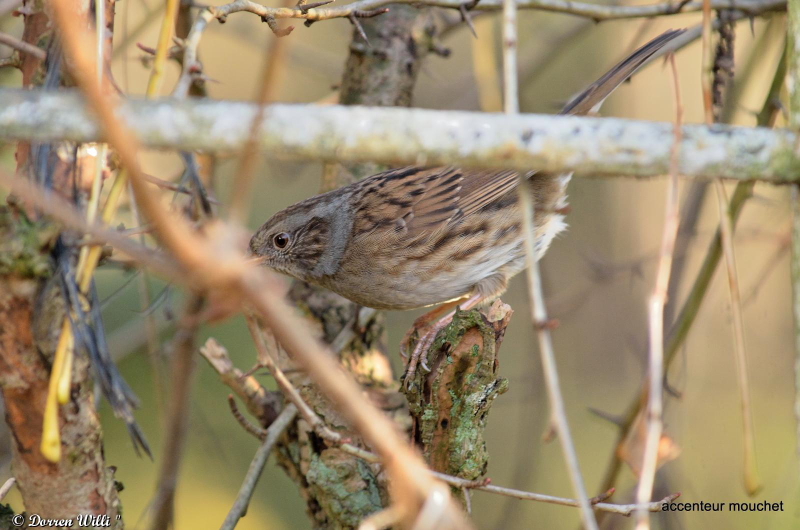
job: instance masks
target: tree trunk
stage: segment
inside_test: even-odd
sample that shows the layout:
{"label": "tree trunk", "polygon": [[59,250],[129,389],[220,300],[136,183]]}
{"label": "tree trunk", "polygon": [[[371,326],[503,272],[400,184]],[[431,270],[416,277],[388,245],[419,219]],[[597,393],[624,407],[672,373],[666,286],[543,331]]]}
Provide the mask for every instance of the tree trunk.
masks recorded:
{"label": "tree trunk", "polygon": [[[73,367],[70,401],[59,408],[59,428],[61,436],[61,461],[53,463],[44,458],[40,450],[44,412],[55,346],[64,316],[64,302],[51,255],[52,247],[58,235],[57,229],[45,222],[31,220],[36,214],[17,206],[0,207],[0,393],[5,404],[5,420],[12,434],[12,470],[27,512],[45,518],[70,520],[69,526],[104,526],[122,529],[121,507],[113,468],[107,467],[104,459],[102,431],[94,405],[93,380],[87,356],[76,350]],[[92,171],[74,159],[76,151],[69,146],[60,150],[54,144],[49,151],[55,160],[53,188],[71,197],[73,189],[83,190]],[[48,51],[50,61],[61,51],[52,45],[53,27],[43,3],[24,0],[22,11],[26,13],[23,40]],[[46,77],[45,63],[28,54],[21,54],[20,67],[25,88],[42,85]],[[31,145],[20,141],[16,154],[19,179],[31,176]],[[110,59],[115,4],[109,0],[105,4],[106,58]],[[82,2],[77,16],[88,17],[91,12],[89,2]],[[101,516],[100,519],[78,519],[88,515]]]}

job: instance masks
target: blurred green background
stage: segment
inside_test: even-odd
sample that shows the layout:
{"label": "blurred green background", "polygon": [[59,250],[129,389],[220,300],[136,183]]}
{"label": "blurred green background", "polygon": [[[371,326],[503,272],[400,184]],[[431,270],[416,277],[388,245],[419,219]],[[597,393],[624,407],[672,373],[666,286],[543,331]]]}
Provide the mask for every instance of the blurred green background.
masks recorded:
{"label": "blurred green background", "polygon": [[[597,495],[616,435],[615,426],[591,411],[620,415],[638,390],[646,367],[646,301],[651,291],[663,220],[666,179],[647,180],[574,178],[570,187],[569,230],[556,240],[542,263],[550,313],[562,323],[553,335],[567,408],[589,493]],[[788,260],[789,228],[788,188],[758,185],[742,216],[735,238],[745,319],[759,468],[765,488],[754,500],[784,501],[785,513],[764,514],[698,513],[652,517],[663,528],[787,529],[800,527],[794,403],[791,301]],[[679,491],[683,502],[728,502],[748,500],[743,487],[743,444],[727,280],[720,270],[683,350],[670,371],[669,382],[681,395],[666,398],[666,430],[682,452],[659,472],[658,495]],[[562,496],[573,496],[558,442],[543,443],[549,412],[521,275],[514,280],[505,299],[516,311],[501,351],[501,374],[510,379],[510,391],[497,400],[489,419],[490,476],[494,484]],[[699,22],[699,15],[683,15],[660,21],[617,21],[598,24],[566,16],[527,11],[520,14],[521,111],[549,113],[641,43],[670,27],[685,27]],[[182,468],[177,499],[177,529],[217,528],[232,504],[258,442],[242,430],[228,411],[226,388],[200,358],[192,401],[191,432]],[[107,331],[123,372],[143,402],[137,416],[155,451],[156,463],[136,456],[123,424],[113,418],[105,402],[101,407],[107,461],[125,487],[121,497],[128,527],[143,526],[154,489],[163,434],[150,365],[143,351],[144,327],[136,280],[110,299],[104,310]],[[454,52],[446,59],[432,55],[426,58],[415,94],[415,105],[428,108],[479,110],[496,110],[500,76],[489,58],[499,64],[499,14],[479,19],[477,41],[464,27],[453,32],[443,43]],[[243,13],[231,15],[225,25],[211,23],[199,48],[213,98],[251,100],[258,88],[262,56],[275,39],[258,17]],[[296,20],[279,100],[307,104],[330,96],[340,81],[352,31],[347,20],[330,20],[306,28]],[[135,42],[155,47],[160,17],[146,14],[164,7],[154,0],[127,0],[117,3],[114,74],[118,84],[131,95],[143,95],[148,75]],[[254,228],[279,209],[311,195],[318,189],[321,163],[266,159],[260,169],[249,226]],[[479,528],[577,528],[579,515],[575,509],[474,493],[472,513]],[[602,114],[672,122],[674,110],[669,69],[657,61],[621,88],[607,101]],[[270,461],[240,528],[309,528],[303,504],[293,483]],[[755,59],[751,81],[744,90],[734,116],[735,123],[753,126],[780,53],[782,21],[769,27],[776,36]],[[677,55],[687,122],[702,122],[700,46],[698,41]],[[204,328],[200,342],[212,335],[228,348],[238,366],[245,370],[255,362],[255,352],[241,317]],[[684,295],[718,222],[716,199],[710,192],[688,249]],[[149,152],[141,155],[147,173],[174,180],[182,169],[175,154]],[[737,69],[750,59],[754,41],[768,29],[765,21],[754,21],[754,37],[746,21],[737,26],[736,45]],[[398,343],[419,311],[388,314],[392,361],[399,374]],[[129,277],[129,273],[101,269],[97,276],[102,297],[111,296]],[[166,322],[181,310],[180,292],[170,289],[156,308],[156,320]],[[217,196],[224,201],[237,162],[223,159],[216,169]],[[614,501],[628,503],[635,476],[625,468]],[[6,431],[0,431],[0,482],[9,476]],[[22,19],[0,19],[0,30],[20,36]],[[19,87],[19,76],[7,68],[0,70],[0,86]],[[0,150],[2,168],[13,169],[13,145]],[[177,79],[178,65],[170,63],[164,93]],[[16,490],[7,499],[15,510],[24,510]],[[612,518],[619,527],[633,527],[631,520]],[[145,20],[150,20],[139,33],[132,33]],[[491,75],[476,75],[475,66]],[[0,58],[10,50],[0,46]]]}

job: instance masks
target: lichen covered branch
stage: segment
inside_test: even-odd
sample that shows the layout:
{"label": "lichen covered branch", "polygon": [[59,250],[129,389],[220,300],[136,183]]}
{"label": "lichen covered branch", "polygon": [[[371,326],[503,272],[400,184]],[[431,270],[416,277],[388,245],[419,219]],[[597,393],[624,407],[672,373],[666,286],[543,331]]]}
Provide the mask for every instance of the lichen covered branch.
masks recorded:
{"label": "lichen covered branch", "polygon": [[[258,145],[270,153],[288,157],[348,161],[372,161],[389,164],[455,164],[486,167],[572,171],[592,175],[652,177],[669,172],[673,124],[611,118],[534,115],[509,116],[470,112],[368,107],[274,105],[267,107]],[[796,181],[800,172],[800,159],[795,151],[798,135],[790,131],[726,126],[684,125],[677,169],[683,177],[742,179],[783,183]],[[149,102],[131,99],[116,114],[145,144],[153,147],[223,152],[241,149],[250,132],[240,124],[251,123],[257,106],[246,103],[203,100]],[[0,137],[10,139],[94,141],[103,136],[78,94],[4,90],[0,92]]]}

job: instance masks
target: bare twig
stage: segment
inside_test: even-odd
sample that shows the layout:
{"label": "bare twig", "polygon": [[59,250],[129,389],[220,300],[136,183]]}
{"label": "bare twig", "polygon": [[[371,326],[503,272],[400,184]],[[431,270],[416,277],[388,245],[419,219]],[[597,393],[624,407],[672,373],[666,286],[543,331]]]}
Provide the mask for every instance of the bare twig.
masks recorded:
{"label": "bare twig", "polygon": [[800,188],[793,186],[791,194],[792,217],[791,262],[791,278],[793,298],[793,315],[795,323],[794,337],[795,343],[795,398],[794,409],[797,433],[796,452],[800,457]]}
{"label": "bare twig", "polygon": [[503,0],[503,70],[504,92],[504,112],[510,115],[519,114],[518,76],[517,57],[517,5],[516,0]]}
{"label": "bare twig", "polygon": [[734,332],[734,355],[737,368],[738,384],[740,392],[743,424],[744,452],[744,472],[745,486],[748,494],[755,495],[761,486],[758,476],[755,448],[755,440],[746,354],[744,327],[741,298],[737,275],[736,259],[733,244],[733,223],[727,214],[729,207],[723,181],[717,180],[715,184],[720,215],[720,231],[723,253],[725,260],[728,280]]}
{"label": "bare twig", "polygon": [[[676,112],[674,140],[672,146],[672,158],[669,176],[670,180],[668,191],[660,257],[657,269],[654,290],[649,302],[649,361],[647,429],[640,477],[636,495],[637,504],[642,505],[650,501],[658,463],[659,449],[663,428],[662,412],[663,408],[664,324],[663,315],[668,288],[673,256],[679,226],[678,159],[681,141],[681,128],[683,117],[683,111],[677,67],[673,53],[669,57],[673,78]],[[641,509],[637,511],[637,530],[649,529],[649,519],[647,510]]]}
{"label": "bare twig", "polygon": [[232,414],[237,421],[244,430],[258,439],[263,441],[266,435],[267,430],[256,426],[247,419],[239,410],[235,400],[232,394],[229,394],[227,400]]}
{"label": "bare twig", "polygon": [[[519,197],[523,219],[528,270],[528,291],[532,322],[539,340],[540,352],[551,411],[551,421],[558,434],[571,480],[581,511],[581,519],[585,529],[597,529],[597,523],[588,498],[566,414],[563,397],[560,387],[550,329],[546,324],[548,320],[542,287],[535,242],[536,235],[534,219],[533,191],[527,174],[520,173]],[[504,108],[506,114],[515,114],[519,112],[516,54],[517,37],[516,10],[515,0],[504,0],[503,20],[504,74]]]}
{"label": "bare twig", "polygon": [[253,317],[248,317],[247,322],[250,332],[259,353],[259,360],[271,373],[281,391],[290,402],[295,405],[303,418],[318,435],[331,442],[338,443],[342,442],[342,436],[328,427],[324,422],[303,399],[298,391],[290,382],[283,371],[277,365],[274,358],[275,352],[271,351],[267,344],[265,336],[267,332],[261,328]]}
{"label": "bare twig", "polygon": [[181,74],[172,93],[173,97],[182,99],[186,97],[193,82],[195,75],[200,72],[197,57],[197,50],[203,33],[214,16],[210,10],[204,10],[198,14],[190,31],[184,42],[184,51]]}
{"label": "bare twig", "polygon": [[[487,484],[475,485],[465,484],[470,481],[439,473],[434,473],[436,477],[449,484],[456,487],[463,487],[518,499],[566,506],[579,507],[580,504],[578,500],[535,493]],[[680,496],[680,493],[674,493],[661,500],[648,503],[644,505],[630,504],[625,505],[601,502],[592,502],[592,509],[628,516],[638,509],[644,509],[649,512],[662,512],[663,504],[671,502]]]}
{"label": "bare twig", "polygon": [[277,440],[283,432],[292,422],[297,414],[297,409],[290,403],[282,411],[266,432],[263,442],[257,451],[250,465],[235,502],[222,525],[220,530],[231,530],[235,528],[239,519],[245,515],[254,491],[268,458]]}
{"label": "bare twig", "polygon": [[[476,29],[475,39],[471,40],[472,54],[472,74],[476,86],[481,112],[500,112],[503,108],[503,94],[501,85],[498,81],[497,73],[499,69],[494,47],[488,43],[495,43],[497,28],[493,17],[480,19],[475,23],[481,31],[482,38],[478,39]],[[463,96],[467,95],[468,91],[462,91]],[[454,83],[455,86],[460,86],[460,83]]]}
{"label": "bare twig", "polygon": [[[234,179],[229,209],[231,220],[243,224],[247,222],[251,198],[251,191],[258,158],[258,133],[262,125],[266,105],[275,100],[280,81],[286,66],[286,59],[289,43],[289,39],[276,39],[271,42],[268,53],[264,54],[264,59],[259,93],[256,98],[257,110],[253,119],[250,123],[249,135],[242,151],[239,166]],[[289,4],[294,0],[284,0],[284,4]]]}
{"label": "bare twig", "polygon": [[163,450],[164,454],[159,473],[156,494],[153,503],[153,517],[151,527],[156,530],[173,526],[174,510],[174,500],[177,484],[178,473],[189,423],[191,382],[194,371],[195,337],[200,324],[200,313],[204,304],[204,297],[192,293],[186,305],[185,313],[174,336],[170,379],[172,386],[166,425],[168,430]]}
{"label": "bare twig", "polygon": [[704,110],[705,121],[709,124],[713,123],[712,81],[713,82],[711,51],[711,0],[703,0],[702,6],[702,44],[701,67],[701,76],[702,98]]}
{"label": "bare twig", "polygon": [[280,402],[274,393],[268,392],[253,375],[244,374],[237,368],[233,364],[226,349],[213,338],[209,338],[200,349],[200,353],[209,363],[219,375],[223,383],[229,387],[246,405],[249,412],[258,419],[262,428],[270,425],[277,415],[280,408]]}
{"label": "bare twig", "polygon": [[41,60],[45,59],[47,55],[45,51],[38,47],[23,41],[13,36],[3,32],[0,32],[0,44],[5,45],[21,52],[29,54]]}
{"label": "bare twig", "polygon": [[11,477],[6,480],[0,488],[0,501],[2,501],[15,484],[15,478]]}

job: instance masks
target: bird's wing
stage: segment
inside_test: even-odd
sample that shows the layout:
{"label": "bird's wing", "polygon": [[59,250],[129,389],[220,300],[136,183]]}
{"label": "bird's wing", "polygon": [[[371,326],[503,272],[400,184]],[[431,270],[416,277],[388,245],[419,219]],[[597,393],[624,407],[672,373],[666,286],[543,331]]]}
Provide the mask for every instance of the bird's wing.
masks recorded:
{"label": "bird's wing", "polygon": [[379,227],[387,227],[391,223],[394,227],[394,233],[405,238],[414,238],[434,234],[449,224],[456,222],[514,190],[517,184],[517,171],[472,170],[449,167],[423,168],[419,167],[407,167],[381,173],[369,178],[364,184],[355,233],[362,234]]}

